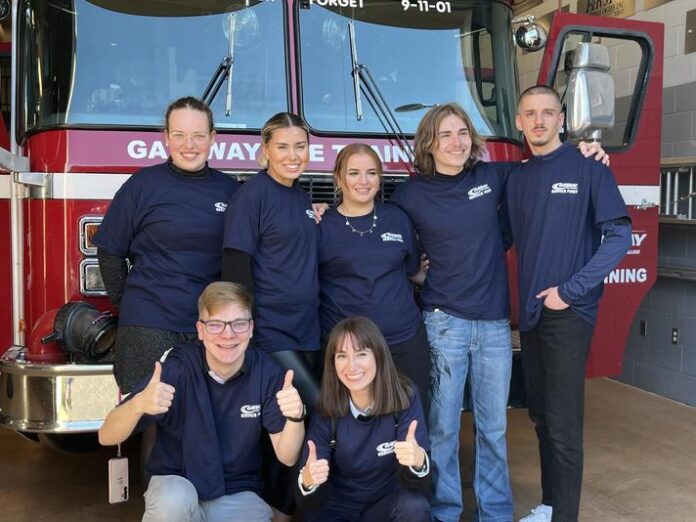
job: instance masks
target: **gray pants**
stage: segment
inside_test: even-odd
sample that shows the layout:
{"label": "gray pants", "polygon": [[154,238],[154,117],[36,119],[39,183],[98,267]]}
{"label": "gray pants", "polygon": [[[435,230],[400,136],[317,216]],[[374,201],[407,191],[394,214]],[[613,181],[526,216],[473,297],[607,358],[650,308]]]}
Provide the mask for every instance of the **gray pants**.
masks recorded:
{"label": "gray pants", "polygon": [[243,520],[251,522],[267,522],[271,520],[272,512],[270,508],[259,496],[252,492],[246,491],[224,496],[208,501],[199,501],[196,490],[192,483],[183,477],[175,475],[158,475],[152,477],[147,490],[144,495],[146,506],[142,522],[213,522],[235,520]]}

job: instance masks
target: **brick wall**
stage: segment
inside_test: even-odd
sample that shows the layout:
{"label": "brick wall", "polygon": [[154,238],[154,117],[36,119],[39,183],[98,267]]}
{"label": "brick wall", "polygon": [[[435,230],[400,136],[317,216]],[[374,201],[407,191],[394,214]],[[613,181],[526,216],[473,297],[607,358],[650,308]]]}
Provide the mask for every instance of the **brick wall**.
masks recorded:
{"label": "brick wall", "polygon": [[[692,405],[696,405],[696,282],[662,277],[658,277],[657,282],[641,305],[631,330],[624,360],[624,368],[620,380],[652,392]],[[639,13],[634,18],[643,20],[664,22],[665,26],[665,46],[662,133],[662,158],[691,157],[696,161],[696,53],[684,54],[684,43],[687,11],[696,9],[696,2],[689,0],[674,0],[657,8]],[[679,225],[661,224],[659,231],[658,265],[696,269],[696,224]],[[672,337],[674,329],[679,333],[675,344]],[[645,335],[641,335],[641,320],[645,326]]]}
{"label": "brick wall", "polygon": [[[696,282],[659,277],[657,282],[642,304],[636,316],[627,345],[621,381],[688,404],[696,405]],[[644,10],[644,0],[635,0],[637,13],[630,18],[665,23],[662,137],[662,158],[691,157],[696,161],[696,53],[685,54],[684,47],[687,11],[696,9],[695,0],[674,0],[652,9]],[[696,225],[672,225],[660,224],[659,265],[696,269]],[[617,101],[617,124],[626,117],[628,87],[635,76],[636,58],[631,47],[615,46],[611,51],[612,67],[616,85]],[[519,53],[520,91],[536,82],[537,72],[541,58],[540,53]],[[557,0],[548,0],[528,13],[542,16],[557,8]],[[563,1],[563,5],[569,4],[572,12],[576,11],[576,1]],[[675,327],[678,331],[677,344],[672,344],[672,332]],[[641,320],[645,326],[645,335],[641,335]]]}
{"label": "brick wall", "polygon": [[[625,354],[623,372],[619,379],[624,382],[661,395],[692,405],[696,405],[696,282],[659,277],[638,311],[629,338]],[[659,265],[690,267],[696,270],[696,228],[688,226],[661,226],[659,240]],[[673,332],[676,328],[678,339],[673,344]],[[641,335],[641,322],[643,322],[645,335]]]}

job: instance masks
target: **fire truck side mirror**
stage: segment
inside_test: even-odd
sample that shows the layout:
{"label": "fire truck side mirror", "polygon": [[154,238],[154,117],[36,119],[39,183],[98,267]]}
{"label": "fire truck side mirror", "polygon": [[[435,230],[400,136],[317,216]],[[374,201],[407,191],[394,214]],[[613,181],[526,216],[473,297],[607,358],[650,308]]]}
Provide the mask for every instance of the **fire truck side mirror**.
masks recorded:
{"label": "fire truck side mirror", "polygon": [[614,126],[615,112],[615,97],[614,80],[610,72],[609,52],[608,48],[600,44],[592,43],[580,43],[574,53],[566,93],[567,103],[566,124],[569,137],[575,139],[600,139],[602,129],[610,129]]}

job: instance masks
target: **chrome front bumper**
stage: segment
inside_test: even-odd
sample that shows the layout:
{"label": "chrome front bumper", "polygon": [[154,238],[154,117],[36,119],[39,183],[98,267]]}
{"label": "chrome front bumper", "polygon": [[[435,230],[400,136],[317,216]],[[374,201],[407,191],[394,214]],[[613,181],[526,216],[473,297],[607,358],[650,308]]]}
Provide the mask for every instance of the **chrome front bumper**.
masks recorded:
{"label": "chrome front bumper", "polygon": [[0,359],[0,424],[17,431],[44,433],[69,433],[90,432],[98,430],[107,414],[118,402],[118,390],[110,364],[38,364],[25,361],[25,349],[13,346]]}

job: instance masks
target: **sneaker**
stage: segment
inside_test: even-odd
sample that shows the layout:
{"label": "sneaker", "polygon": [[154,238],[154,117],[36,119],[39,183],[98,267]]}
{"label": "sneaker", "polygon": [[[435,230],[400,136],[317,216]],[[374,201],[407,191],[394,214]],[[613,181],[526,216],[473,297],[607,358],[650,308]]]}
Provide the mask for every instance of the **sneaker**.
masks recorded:
{"label": "sneaker", "polygon": [[540,504],[531,510],[530,514],[522,518],[521,518],[519,522],[551,522],[552,518],[552,507],[544,504]]}

